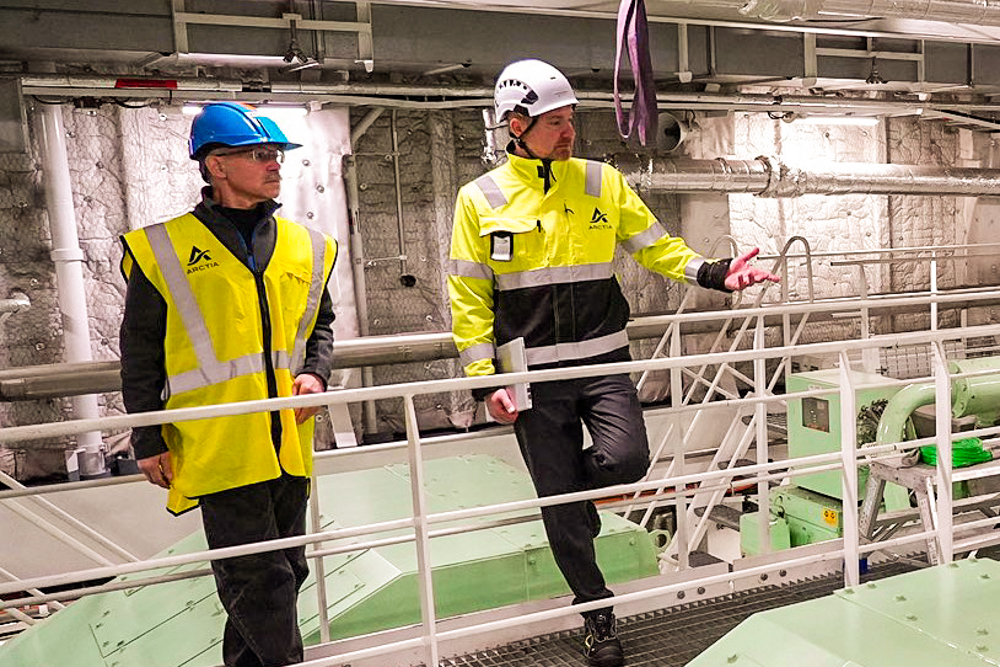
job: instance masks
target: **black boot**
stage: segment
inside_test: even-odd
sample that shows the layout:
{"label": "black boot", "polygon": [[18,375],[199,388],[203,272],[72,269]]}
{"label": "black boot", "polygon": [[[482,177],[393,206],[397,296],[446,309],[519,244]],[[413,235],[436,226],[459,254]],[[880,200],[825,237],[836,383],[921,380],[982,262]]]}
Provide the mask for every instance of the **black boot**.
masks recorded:
{"label": "black boot", "polygon": [[584,652],[589,664],[595,667],[620,667],[624,664],[623,649],[617,633],[617,622],[613,613],[609,611],[601,611],[589,614],[585,618],[585,629]]}

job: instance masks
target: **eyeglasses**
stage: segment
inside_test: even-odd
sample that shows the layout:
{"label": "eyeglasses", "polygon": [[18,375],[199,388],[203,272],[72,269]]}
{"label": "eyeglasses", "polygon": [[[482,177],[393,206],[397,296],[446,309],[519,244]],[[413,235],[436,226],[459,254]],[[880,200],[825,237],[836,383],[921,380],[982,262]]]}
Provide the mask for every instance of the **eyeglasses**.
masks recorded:
{"label": "eyeglasses", "polygon": [[280,164],[284,163],[285,155],[284,150],[278,148],[264,147],[255,147],[251,148],[222,152],[216,152],[215,155],[222,156],[246,156],[258,163],[268,163],[272,161],[276,161]]}

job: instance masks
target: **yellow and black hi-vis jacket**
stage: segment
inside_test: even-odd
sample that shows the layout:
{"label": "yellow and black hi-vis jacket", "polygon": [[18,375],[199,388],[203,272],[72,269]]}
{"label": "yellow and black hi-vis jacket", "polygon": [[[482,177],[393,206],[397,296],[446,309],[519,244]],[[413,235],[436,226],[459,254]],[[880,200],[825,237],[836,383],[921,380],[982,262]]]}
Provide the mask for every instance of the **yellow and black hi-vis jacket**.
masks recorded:
{"label": "yellow and black hi-vis jacket", "polygon": [[455,211],[448,283],[452,307],[454,337],[466,375],[479,376],[494,374],[495,347],[521,336],[525,341],[528,365],[532,369],[629,360],[626,326],[630,310],[611,268],[616,245],[622,245],[640,264],[671,279],[717,287],[717,279],[706,285],[709,264],[680,238],[670,236],[617,170],[604,163],[574,158],[546,163],[509,154],[508,162],[460,188]]}
{"label": "yellow and black hi-vis jacket", "polygon": [[[173,409],[290,396],[295,375],[300,372],[337,254],[336,240],[275,215],[266,223],[274,225],[273,244],[265,265],[255,268],[244,263],[197,217],[190,214],[124,234],[123,274],[130,277],[137,268],[167,303],[162,342],[163,409]],[[167,509],[176,514],[195,507],[200,496],[277,478],[284,472],[296,476],[310,477],[312,470],[313,418],[297,425],[292,409],[264,412],[164,424],[161,432],[171,455],[174,474]],[[271,420],[276,417],[281,422],[277,431]],[[274,442],[274,433],[280,433],[280,442]]]}

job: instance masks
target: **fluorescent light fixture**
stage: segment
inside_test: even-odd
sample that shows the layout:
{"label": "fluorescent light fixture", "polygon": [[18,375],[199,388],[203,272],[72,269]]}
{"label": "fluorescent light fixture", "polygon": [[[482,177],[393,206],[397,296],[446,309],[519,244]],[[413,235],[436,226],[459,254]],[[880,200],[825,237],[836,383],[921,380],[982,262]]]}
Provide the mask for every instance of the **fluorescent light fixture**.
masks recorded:
{"label": "fluorescent light fixture", "polygon": [[[308,113],[308,109],[304,106],[286,105],[258,105],[248,104],[252,107],[261,115],[274,119],[305,117]],[[205,105],[195,104],[187,104],[182,107],[182,113],[187,116],[198,116],[202,111]]]}
{"label": "fluorescent light fixture", "polygon": [[871,116],[830,116],[808,115],[794,119],[794,123],[798,125],[844,125],[867,126],[873,126],[879,124],[879,118]]}
{"label": "fluorescent light fixture", "polygon": [[309,110],[304,106],[289,106],[267,105],[255,106],[257,112],[261,115],[277,120],[284,118],[297,118],[306,116]]}

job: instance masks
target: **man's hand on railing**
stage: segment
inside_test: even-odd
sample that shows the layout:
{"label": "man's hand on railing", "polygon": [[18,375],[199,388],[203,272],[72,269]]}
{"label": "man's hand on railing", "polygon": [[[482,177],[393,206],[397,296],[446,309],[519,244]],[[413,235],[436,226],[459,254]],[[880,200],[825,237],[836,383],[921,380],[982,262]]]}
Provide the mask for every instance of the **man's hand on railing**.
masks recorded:
{"label": "man's hand on railing", "polygon": [[[326,390],[325,383],[318,376],[312,373],[301,373],[294,380],[292,391],[293,395],[297,396],[318,393],[322,393]],[[301,424],[318,412],[320,406],[303,408],[295,408],[294,413],[297,424]]]}

